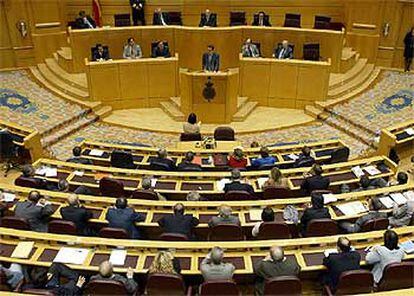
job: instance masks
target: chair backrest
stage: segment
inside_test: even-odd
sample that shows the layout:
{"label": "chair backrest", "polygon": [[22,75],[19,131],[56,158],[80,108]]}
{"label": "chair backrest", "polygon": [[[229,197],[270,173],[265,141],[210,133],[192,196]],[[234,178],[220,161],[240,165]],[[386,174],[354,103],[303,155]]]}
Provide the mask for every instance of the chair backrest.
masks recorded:
{"label": "chair backrest", "polygon": [[24,288],[22,292],[23,294],[36,295],[51,296],[55,296],[57,295],[50,290],[45,289],[27,288],[26,289]]}
{"label": "chair backrest", "polygon": [[318,61],[320,58],[320,45],[317,43],[314,43],[310,44],[304,44],[303,47],[303,59],[305,60],[309,60]]}
{"label": "chair backrest", "polygon": [[177,11],[179,12],[168,12],[168,15],[169,25],[180,25],[184,24],[182,22],[181,12]]}
{"label": "chair backrest", "polygon": [[330,164],[331,163],[335,163],[344,162],[348,161],[348,158],[350,153],[350,149],[347,147],[342,147],[335,149],[331,154]]}
{"label": "chair backrest", "polygon": [[284,295],[289,296],[298,295],[302,295],[302,290],[301,281],[297,277],[293,276],[281,276],[272,278],[266,280],[264,288],[264,295]]}
{"label": "chair backrest", "polygon": [[33,188],[40,189],[42,188],[41,181],[40,183],[37,179],[30,177],[19,176],[15,181],[14,184],[17,186]]}
{"label": "chair backrest", "polygon": [[377,218],[375,219],[371,219],[365,222],[361,227],[361,232],[365,232],[378,230],[382,230],[387,229],[387,228],[389,224],[389,220],[386,218]]}
{"label": "chair backrest", "polygon": [[245,191],[239,191],[233,190],[235,191],[229,191],[224,195],[224,199],[228,201],[238,201],[249,200],[253,200],[257,199],[257,197],[252,195]]}
{"label": "chair backrest", "polygon": [[150,274],[147,281],[146,288],[146,294],[150,296],[155,295],[160,295],[158,296],[167,295],[185,295],[185,286],[182,277],[178,275],[166,274]]}
{"label": "chair backrest", "polygon": [[414,262],[410,262],[392,263],[386,266],[384,269],[382,278],[378,285],[378,291],[384,291],[401,289],[410,288],[414,287]]}
{"label": "chair backrest", "polygon": [[270,239],[288,239],[292,238],[292,236],[289,227],[286,223],[282,222],[263,222],[260,226],[259,231],[259,235],[258,233],[257,239],[263,239],[261,240]]}
{"label": "chair backrest", "polygon": [[100,180],[99,185],[100,191],[103,196],[120,197],[121,197],[125,196],[124,186],[122,182],[119,180],[113,179],[108,177],[104,177]]}
{"label": "chair backrest", "polygon": [[77,228],[75,224],[71,221],[61,220],[53,220],[48,223],[48,232],[53,233],[61,234],[65,234],[76,235],[77,233]]}
{"label": "chair backrest", "polygon": [[110,160],[112,168],[113,167],[130,169],[134,169],[135,167],[133,157],[131,153],[126,151],[118,150],[114,150],[111,154]]}
{"label": "chair backrest", "polygon": [[9,291],[11,290],[10,287],[7,282],[7,277],[5,273],[1,270],[0,271],[0,291]]}
{"label": "chair backrest", "polygon": [[314,25],[314,29],[329,29],[330,27],[330,25],[331,17],[324,16],[320,16],[316,15],[315,18]]}
{"label": "chair backrest", "polygon": [[158,197],[156,193],[152,191],[148,190],[140,189],[136,189],[138,190],[133,191],[131,197],[131,198],[138,199],[154,200],[158,200]]}
{"label": "chair backrest", "polygon": [[295,27],[300,28],[301,26],[301,15],[299,14],[286,13],[285,16],[284,27]]}
{"label": "chair backrest", "polygon": [[167,241],[187,241],[188,239],[188,237],[186,235],[177,233],[162,233],[159,237],[160,240]]}
{"label": "chair backrest", "polygon": [[130,237],[125,229],[108,227],[103,227],[99,232],[99,236],[105,238],[127,239]]}
{"label": "chair backrest", "polygon": [[131,26],[131,21],[130,14],[115,14],[114,17],[114,23],[115,27],[122,27]]}
{"label": "chair backrest", "polygon": [[234,131],[231,127],[227,127],[221,126],[219,127],[217,127],[214,132],[214,139],[217,141],[234,141],[235,137],[235,135]]}
{"label": "chair backrest", "polygon": [[125,286],[120,282],[112,280],[91,280],[86,286],[83,295],[128,295],[128,292],[126,290]]}
{"label": "chair backrest", "polygon": [[184,142],[187,141],[201,141],[202,138],[200,133],[181,133],[180,137],[180,141]]}
{"label": "chair backrest", "polygon": [[354,270],[342,272],[339,278],[337,288],[335,295],[350,295],[357,294],[368,293],[372,292],[373,288],[374,281],[373,279],[373,275],[369,270]]}
{"label": "chair backrest", "polygon": [[239,289],[238,288],[235,282],[231,281],[207,281],[209,282],[204,282],[200,287],[200,296],[205,296],[209,295],[213,296],[220,295],[240,295]]}
{"label": "chair backrest", "polygon": [[165,163],[161,162],[159,162],[155,160],[156,161],[151,161],[150,164],[149,168],[152,170],[171,171],[171,169],[169,165]]}
{"label": "chair backrest", "polygon": [[263,190],[263,198],[266,199],[285,198],[290,198],[292,195],[292,193],[290,189],[286,187],[280,186],[265,186]]}
{"label": "chair backrest", "polygon": [[246,25],[246,19],[245,12],[230,12],[230,26]]}
{"label": "chair backrest", "polygon": [[312,219],[308,224],[306,232],[306,236],[308,237],[312,237],[325,236],[334,235],[338,234],[338,227],[337,222],[331,219]]}
{"label": "chair backrest", "polygon": [[212,227],[211,228],[208,236],[209,240],[214,241],[231,241],[244,240],[243,230],[242,229],[239,225],[231,224],[219,224]]}
{"label": "chair backrest", "polygon": [[12,216],[5,216],[7,217],[3,217],[0,221],[1,221],[0,225],[3,227],[8,228],[10,228],[22,230],[29,230],[31,229],[29,224],[27,220],[26,219]]}

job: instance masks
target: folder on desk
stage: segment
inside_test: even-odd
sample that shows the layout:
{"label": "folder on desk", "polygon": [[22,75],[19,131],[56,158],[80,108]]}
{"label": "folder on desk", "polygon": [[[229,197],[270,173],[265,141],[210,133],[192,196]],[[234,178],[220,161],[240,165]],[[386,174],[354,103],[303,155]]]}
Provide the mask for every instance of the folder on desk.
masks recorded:
{"label": "folder on desk", "polygon": [[390,196],[393,201],[398,205],[402,205],[408,202],[407,201],[407,200],[405,196],[401,193],[391,193]]}
{"label": "folder on desk", "polygon": [[336,198],[335,194],[329,193],[327,194],[322,194],[324,201],[324,203],[325,205],[330,203],[338,201],[337,200],[337,196]]}
{"label": "folder on desk", "polygon": [[368,166],[363,169],[371,176],[381,174],[381,171],[376,168],[377,167],[370,165],[372,166]]}
{"label": "folder on desk", "polygon": [[60,263],[71,264],[82,265],[85,261],[89,253],[89,249],[79,248],[62,247],[57,254],[53,261],[54,262]]}
{"label": "folder on desk", "polygon": [[351,216],[359,214],[367,211],[367,210],[363,204],[359,201],[353,201],[355,202],[350,202],[343,204],[337,205],[337,207],[344,215]]}
{"label": "folder on desk", "polygon": [[412,127],[405,129],[404,131],[409,135],[414,135],[414,128],[410,128]]}
{"label": "folder on desk", "polygon": [[11,256],[13,258],[18,258],[25,259],[29,258],[29,256],[34,246],[34,241],[24,241],[18,243]]}
{"label": "folder on desk", "polygon": [[6,192],[3,192],[3,198],[4,202],[13,202],[15,200],[16,196],[15,194]]}
{"label": "folder on desk", "polygon": [[109,260],[113,265],[122,266],[125,264],[126,257],[127,255],[127,251],[123,249],[115,249],[111,251],[111,252]]}
{"label": "folder on desk", "polygon": [[104,153],[104,151],[96,149],[92,149],[89,153],[90,157],[91,156],[101,157]]}
{"label": "folder on desk", "polygon": [[386,197],[380,197],[379,199],[382,204],[388,209],[392,208],[394,205],[394,201],[388,196],[384,196]]}
{"label": "folder on desk", "polygon": [[261,177],[257,179],[258,184],[261,189],[263,187],[265,183],[268,179],[267,177]]}
{"label": "folder on desk", "polygon": [[404,240],[398,245],[403,249],[405,253],[409,254],[414,253],[414,245],[413,241],[412,241],[408,239],[406,240],[404,242]]}
{"label": "folder on desk", "polygon": [[262,219],[261,220],[262,209],[250,209],[249,212],[249,216],[250,220],[255,221],[261,221]]}
{"label": "folder on desk", "polygon": [[351,170],[357,178],[359,178],[364,175],[365,175],[365,174],[361,168],[359,167],[361,166],[354,166],[356,167],[352,167]]}

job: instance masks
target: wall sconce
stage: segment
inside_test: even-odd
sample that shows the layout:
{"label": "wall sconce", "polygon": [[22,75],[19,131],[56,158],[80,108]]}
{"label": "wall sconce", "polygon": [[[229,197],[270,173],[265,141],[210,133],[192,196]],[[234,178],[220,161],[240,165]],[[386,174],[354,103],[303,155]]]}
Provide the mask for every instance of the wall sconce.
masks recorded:
{"label": "wall sconce", "polygon": [[390,29],[390,25],[389,23],[385,23],[383,27],[383,36],[386,37],[389,35]]}
{"label": "wall sconce", "polygon": [[28,33],[28,29],[27,24],[24,20],[19,20],[18,22],[17,20],[16,27],[17,29],[20,33],[23,38],[25,38],[26,37]]}

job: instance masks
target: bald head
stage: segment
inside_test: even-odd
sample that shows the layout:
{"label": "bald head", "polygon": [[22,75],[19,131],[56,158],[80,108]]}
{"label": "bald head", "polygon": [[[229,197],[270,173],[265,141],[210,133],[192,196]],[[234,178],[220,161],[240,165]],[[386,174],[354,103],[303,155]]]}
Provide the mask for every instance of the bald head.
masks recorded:
{"label": "bald head", "polygon": [[70,194],[68,197],[68,204],[72,206],[77,206],[79,204],[79,200],[77,195],[75,194]]}
{"label": "bald head", "polygon": [[103,261],[99,266],[99,272],[101,276],[107,278],[112,276],[113,272],[113,268],[112,264],[108,261]]}
{"label": "bald head", "polygon": [[278,246],[272,246],[270,249],[270,255],[273,261],[278,262],[283,260],[284,258],[284,252],[282,248]]}
{"label": "bald head", "polygon": [[282,45],[285,49],[286,48],[288,47],[288,41],[287,40],[283,40]]}
{"label": "bald head", "polygon": [[215,248],[214,246],[210,253],[212,263],[217,265],[221,264],[222,260],[223,260],[224,252],[221,248],[216,246]]}

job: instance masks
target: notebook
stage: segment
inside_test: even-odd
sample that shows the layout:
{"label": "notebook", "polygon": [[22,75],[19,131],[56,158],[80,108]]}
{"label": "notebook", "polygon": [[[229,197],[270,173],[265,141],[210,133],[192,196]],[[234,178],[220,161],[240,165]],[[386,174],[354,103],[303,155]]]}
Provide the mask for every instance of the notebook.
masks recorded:
{"label": "notebook", "polygon": [[13,258],[18,258],[25,259],[29,258],[29,256],[34,246],[34,242],[32,241],[24,241],[18,243],[11,256]]}
{"label": "notebook", "polygon": [[85,261],[89,253],[89,249],[80,248],[62,247],[54,259],[53,262],[70,264],[82,265]]}

